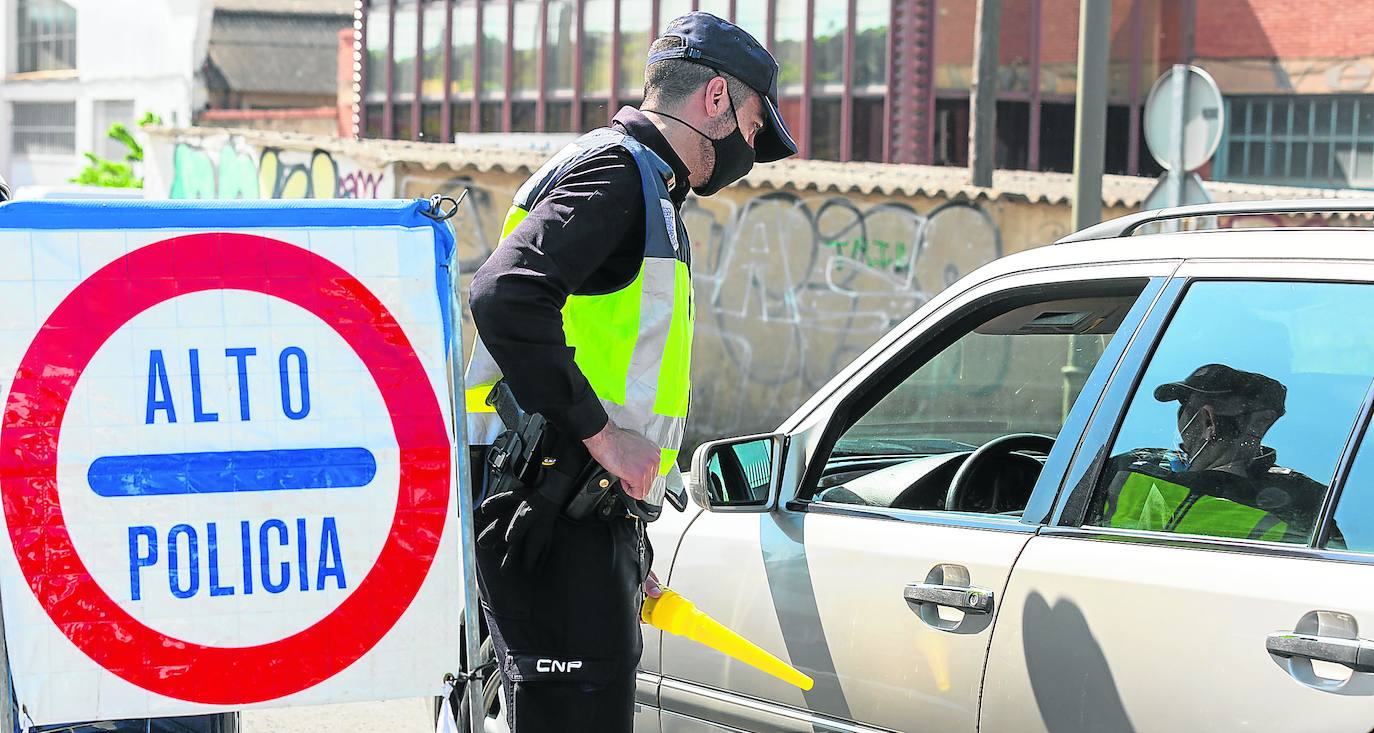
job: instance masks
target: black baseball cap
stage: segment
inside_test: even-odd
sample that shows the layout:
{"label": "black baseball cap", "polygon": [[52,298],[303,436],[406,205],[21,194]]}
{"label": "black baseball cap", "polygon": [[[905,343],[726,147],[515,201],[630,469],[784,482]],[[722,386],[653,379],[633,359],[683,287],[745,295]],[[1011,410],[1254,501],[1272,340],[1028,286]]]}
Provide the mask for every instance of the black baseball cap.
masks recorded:
{"label": "black baseball cap", "polygon": [[1222,398],[1240,398],[1248,401],[1250,410],[1269,409],[1275,410],[1280,416],[1285,413],[1286,387],[1280,382],[1262,374],[1239,370],[1220,364],[1208,364],[1198,368],[1182,381],[1163,384],[1155,389],[1154,397],[1161,402],[1176,401],[1182,402],[1192,395],[1207,395]]}
{"label": "black baseball cap", "polygon": [[695,11],[673,19],[668,25],[663,35],[681,38],[683,45],[650,53],[646,65],[669,59],[682,59],[701,64],[735,77],[759,93],[765,110],[765,125],[755,137],[756,161],[764,163],[776,161],[796,154],[798,150],[778,110],[778,87],[779,65],[770,53],[750,34],[733,24],[707,12]]}

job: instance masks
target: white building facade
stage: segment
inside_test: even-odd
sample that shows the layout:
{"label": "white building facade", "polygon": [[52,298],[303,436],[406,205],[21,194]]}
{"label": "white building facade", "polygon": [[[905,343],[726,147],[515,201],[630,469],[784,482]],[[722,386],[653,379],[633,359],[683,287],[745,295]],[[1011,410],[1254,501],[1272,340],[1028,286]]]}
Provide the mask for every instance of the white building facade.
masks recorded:
{"label": "white building facade", "polygon": [[118,160],[124,153],[123,146],[105,137],[112,122],[134,123],[147,112],[158,114],[168,126],[191,125],[193,111],[203,105],[204,89],[198,73],[205,54],[213,8],[210,0],[0,0],[0,163],[0,174],[14,186],[61,186],[83,169],[87,150]]}

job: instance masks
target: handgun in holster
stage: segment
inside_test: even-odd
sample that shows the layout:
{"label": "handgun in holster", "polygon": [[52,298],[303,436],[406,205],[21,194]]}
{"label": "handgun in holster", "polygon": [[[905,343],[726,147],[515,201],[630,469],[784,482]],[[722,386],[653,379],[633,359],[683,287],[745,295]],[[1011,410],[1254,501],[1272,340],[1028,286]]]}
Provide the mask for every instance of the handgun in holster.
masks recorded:
{"label": "handgun in holster", "polygon": [[495,409],[506,429],[490,447],[485,461],[489,477],[487,496],[522,488],[537,490],[554,505],[562,507],[565,515],[575,521],[595,517],[605,519],[626,515],[618,496],[619,481],[590,458],[580,441],[564,439],[539,413],[526,413],[517,403],[504,379],[493,386],[486,403]]}

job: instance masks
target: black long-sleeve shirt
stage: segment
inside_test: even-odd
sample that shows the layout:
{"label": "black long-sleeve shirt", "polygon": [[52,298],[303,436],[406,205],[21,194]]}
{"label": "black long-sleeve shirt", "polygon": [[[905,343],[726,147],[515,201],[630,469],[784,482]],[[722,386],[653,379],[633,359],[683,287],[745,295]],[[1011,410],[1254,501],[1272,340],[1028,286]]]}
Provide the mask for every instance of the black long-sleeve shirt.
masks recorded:
{"label": "black long-sleeve shirt", "polygon": [[[644,255],[645,205],[638,168],[629,152],[617,147],[577,164],[535,204],[529,213],[475,273],[470,290],[470,304],[477,330],[523,409],[541,414],[562,431],[580,440],[598,433],[606,424],[608,416],[574,360],[574,350],[566,344],[561,311],[568,296],[610,293],[631,283],[638,275]],[[654,124],[638,110],[627,106],[614,117],[613,127],[634,137],[668,163],[675,172],[669,195],[679,209],[689,189],[687,168]]]}

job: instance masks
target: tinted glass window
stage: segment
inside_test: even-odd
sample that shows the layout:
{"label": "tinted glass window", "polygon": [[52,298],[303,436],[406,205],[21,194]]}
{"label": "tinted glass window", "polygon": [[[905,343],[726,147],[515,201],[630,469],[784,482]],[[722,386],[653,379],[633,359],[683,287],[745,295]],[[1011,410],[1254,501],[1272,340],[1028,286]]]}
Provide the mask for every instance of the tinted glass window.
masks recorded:
{"label": "tinted glass window", "polygon": [[[946,347],[925,357],[906,377],[880,397],[841,434],[827,460],[815,494],[816,501],[921,510],[942,509],[988,513],[1013,513],[1023,509],[1048,451],[1086,379],[1136,298],[1135,294],[1050,301],[1023,306],[984,319]],[[990,456],[951,505],[953,478],[972,451],[996,439],[1027,433],[1044,437],[1021,441],[1000,456]]]}
{"label": "tinted glass window", "polygon": [[1346,480],[1337,504],[1330,534],[1324,545],[1328,549],[1347,550],[1374,554],[1374,448],[1371,444],[1371,434],[1367,434]]}
{"label": "tinted glass window", "polygon": [[1374,372],[1374,344],[1366,336],[1374,326],[1374,286],[1335,283],[1205,282],[1192,284],[1166,330],[1126,414],[1087,519],[1096,526],[1292,543],[1310,543],[1318,510]]}

